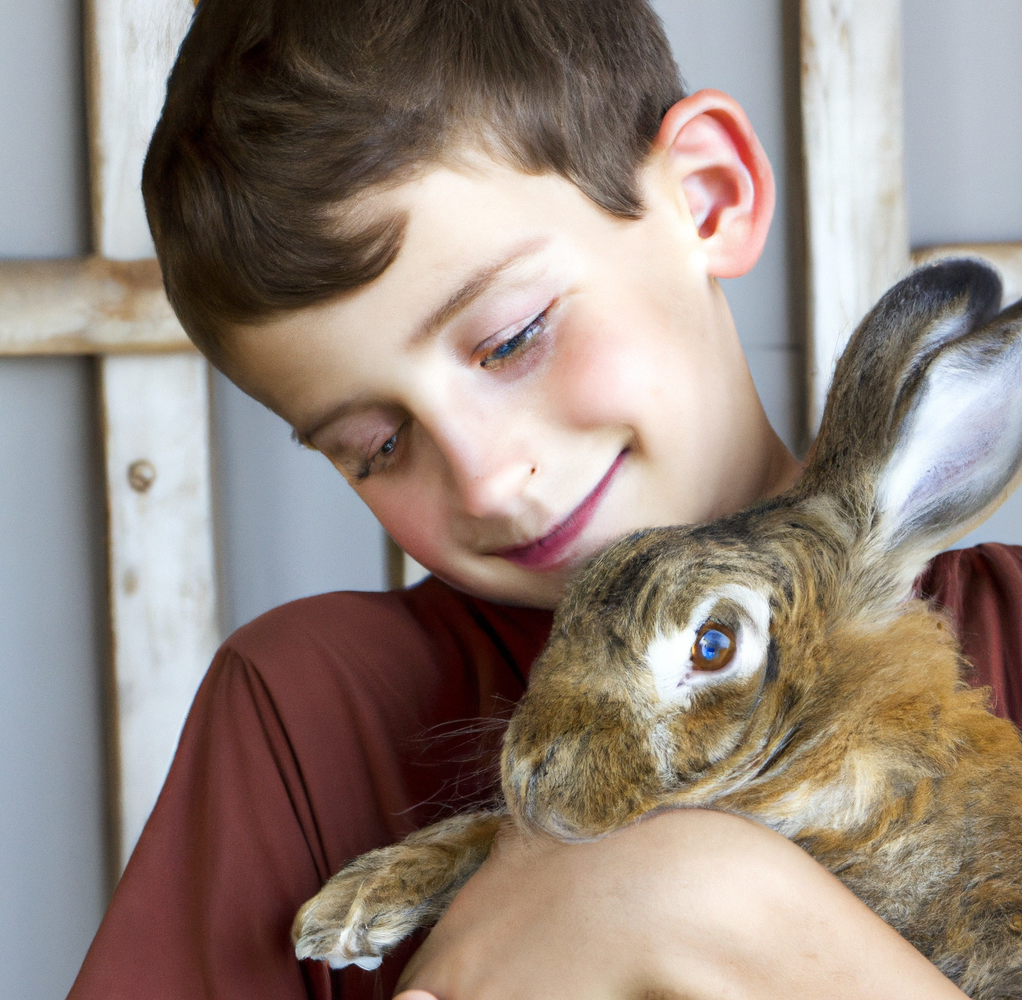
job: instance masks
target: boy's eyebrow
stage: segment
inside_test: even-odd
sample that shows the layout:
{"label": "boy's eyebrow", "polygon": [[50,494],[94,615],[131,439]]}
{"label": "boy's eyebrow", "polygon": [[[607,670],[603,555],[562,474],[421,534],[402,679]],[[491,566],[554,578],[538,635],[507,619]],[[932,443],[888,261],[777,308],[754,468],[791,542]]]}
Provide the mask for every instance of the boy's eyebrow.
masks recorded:
{"label": "boy's eyebrow", "polygon": [[539,237],[520,245],[514,249],[504,258],[475,272],[440,306],[429,315],[420,326],[412,338],[412,342],[416,343],[433,335],[440,328],[487,290],[495,280],[525,257],[532,255],[549,243],[549,237]]}

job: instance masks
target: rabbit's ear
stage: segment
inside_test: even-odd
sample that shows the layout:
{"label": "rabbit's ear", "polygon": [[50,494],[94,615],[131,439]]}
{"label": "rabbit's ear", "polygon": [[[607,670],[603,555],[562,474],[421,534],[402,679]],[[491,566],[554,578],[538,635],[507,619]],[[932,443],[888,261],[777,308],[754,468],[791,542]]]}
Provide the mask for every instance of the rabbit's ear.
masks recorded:
{"label": "rabbit's ear", "polygon": [[1021,301],[981,327],[937,347],[919,360],[918,373],[912,372],[902,392],[896,447],[882,470],[876,489],[877,537],[885,550],[905,549],[917,552],[921,564],[990,515],[1018,484],[1022,469],[1022,305]]}
{"label": "rabbit's ear", "polygon": [[918,270],[889,291],[859,326],[838,364],[819,435],[797,490],[804,497],[825,494],[837,500],[853,525],[858,538],[874,552],[899,552],[903,557],[898,577],[911,579],[934,554],[994,510],[1018,480],[1022,454],[1022,302],[997,316],[1002,285],[995,271],[975,260],[952,260]]}

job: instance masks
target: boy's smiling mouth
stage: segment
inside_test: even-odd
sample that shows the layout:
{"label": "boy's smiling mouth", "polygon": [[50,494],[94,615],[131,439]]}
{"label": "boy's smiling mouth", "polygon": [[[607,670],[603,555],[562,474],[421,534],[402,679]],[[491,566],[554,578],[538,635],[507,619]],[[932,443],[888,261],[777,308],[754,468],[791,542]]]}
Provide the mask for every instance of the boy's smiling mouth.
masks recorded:
{"label": "boy's smiling mouth", "polygon": [[621,451],[601,480],[586,498],[561,522],[545,535],[528,544],[506,548],[494,554],[524,568],[538,570],[557,568],[562,564],[565,551],[588,526],[613,478],[621,466],[629,450],[627,448]]}

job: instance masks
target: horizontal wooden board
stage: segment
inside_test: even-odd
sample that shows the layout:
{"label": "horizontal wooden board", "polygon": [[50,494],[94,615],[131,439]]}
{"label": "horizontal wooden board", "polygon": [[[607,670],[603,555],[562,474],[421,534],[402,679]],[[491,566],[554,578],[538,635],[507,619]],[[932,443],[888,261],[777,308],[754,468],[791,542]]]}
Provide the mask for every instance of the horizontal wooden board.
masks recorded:
{"label": "horizontal wooden board", "polygon": [[194,351],[167,300],[156,260],[114,261],[95,256],[79,259],[16,261],[0,261],[0,355],[89,354]]}
{"label": "horizontal wooden board", "polygon": [[970,243],[942,245],[913,250],[912,259],[917,266],[937,259],[949,257],[979,257],[989,262],[1000,272],[1004,285],[1003,301],[1007,304],[1022,299],[1022,242],[1009,243]]}

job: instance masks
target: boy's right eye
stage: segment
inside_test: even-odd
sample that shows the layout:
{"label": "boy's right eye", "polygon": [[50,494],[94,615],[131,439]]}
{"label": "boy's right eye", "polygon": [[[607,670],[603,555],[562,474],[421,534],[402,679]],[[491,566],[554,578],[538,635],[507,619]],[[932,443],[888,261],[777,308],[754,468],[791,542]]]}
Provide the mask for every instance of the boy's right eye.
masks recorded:
{"label": "boy's right eye", "polygon": [[357,483],[382,470],[401,452],[409,416],[396,408],[371,406],[345,415],[316,429],[306,438],[306,443],[326,456],[350,482]]}
{"label": "boy's right eye", "polygon": [[404,422],[396,430],[377,447],[369,452],[356,474],[356,479],[362,482],[375,472],[380,471],[397,449],[399,444],[399,438],[404,427]]}

